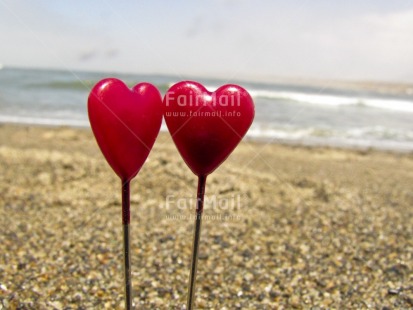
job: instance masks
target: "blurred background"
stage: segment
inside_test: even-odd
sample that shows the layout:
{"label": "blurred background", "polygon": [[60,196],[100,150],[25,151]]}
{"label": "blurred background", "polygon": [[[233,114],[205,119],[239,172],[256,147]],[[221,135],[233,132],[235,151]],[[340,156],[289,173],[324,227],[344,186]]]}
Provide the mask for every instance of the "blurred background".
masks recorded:
{"label": "blurred background", "polygon": [[[196,299],[196,309],[412,309],[413,305],[413,39],[413,2],[400,0],[298,1],[261,1],[227,0],[195,1],[101,1],[0,0],[0,182],[0,309],[121,309],[123,304],[120,182],[101,154],[90,130],[86,106],[88,95],[94,84],[104,77],[117,77],[131,86],[144,81],[154,83],[163,94],[174,83],[187,79],[202,82],[210,91],[225,83],[236,83],[246,88],[254,99],[257,114],[245,140],[208,179],[206,201],[238,201],[235,209],[206,207],[200,249]],[[196,179],[180,156],[169,134],[160,134],[147,161],[131,184],[132,250],[134,302],[138,309],[184,309],[193,233],[193,209],[177,207],[179,200],[195,201]]]}
{"label": "blurred background", "polygon": [[181,1],[168,2],[160,1],[123,1],[115,4],[109,1],[42,1],[38,2],[1,0],[0,5],[0,103],[0,121],[9,122],[77,126],[88,126],[86,111],[86,98],[91,87],[101,78],[111,76],[125,80],[131,86],[138,82],[147,81],[155,83],[163,93],[175,82],[188,79],[201,81],[211,90],[224,83],[237,83],[247,88],[256,101],[257,118],[247,137],[274,142],[332,145],[351,147],[395,149],[413,151],[413,39],[413,4],[408,1],[374,1],[370,0],[338,2],[325,1],[266,1],[222,0],[195,2]]}

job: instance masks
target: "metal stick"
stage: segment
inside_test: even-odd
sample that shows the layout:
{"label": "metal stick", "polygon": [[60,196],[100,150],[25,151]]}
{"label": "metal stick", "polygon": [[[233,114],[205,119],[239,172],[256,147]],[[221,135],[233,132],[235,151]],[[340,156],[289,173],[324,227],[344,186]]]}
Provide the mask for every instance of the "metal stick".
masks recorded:
{"label": "metal stick", "polygon": [[204,198],[205,189],[206,181],[206,176],[198,176],[197,202],[196,211],[195,226],[192,257],[191,268],[189,282],[188,294],[187,305],[187,310],[192,310],[194,306],[195,288],[196,277],[198,256],[199,244],[201,229],[202,218]]}
{"label": "metal stick", "polygon": [[125,303],[125,309],[130,310],[132,309],[132,294],[131,271],[130,246],[130,181],[122,181],[122,213],[123,235],[124,264]]}

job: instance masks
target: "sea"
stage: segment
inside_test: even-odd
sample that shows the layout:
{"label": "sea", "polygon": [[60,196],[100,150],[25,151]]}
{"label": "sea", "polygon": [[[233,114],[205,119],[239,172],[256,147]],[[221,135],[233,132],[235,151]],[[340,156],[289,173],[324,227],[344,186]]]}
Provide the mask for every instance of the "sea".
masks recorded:
{"label": "sea", "polygon": [[[227,81],[221,79],[116,73],[56,70],[27,69],[3,67],[0,71],[0,123],[14,123],[53,126],[89,127],[87,112],[87,98],[90,90],[101,78],[112,77],[119,78],[131,86],[144,81],[152,83],[164,94],[171,85],[182,80],[195,80],[204,84],[211,91],[224,84],[234,83],[246,88],[254,99],[256,110],[255,120],[244,139],[263,141],[267,143],[280,143],[327,146],[362,149],[379,149],[406,152],[413,152],[413,92],[387,93],[379,90],[359,88],[316,86],[311,83],[261,82],[231,80]],[[166,130],[164,123],[161,130]]]}

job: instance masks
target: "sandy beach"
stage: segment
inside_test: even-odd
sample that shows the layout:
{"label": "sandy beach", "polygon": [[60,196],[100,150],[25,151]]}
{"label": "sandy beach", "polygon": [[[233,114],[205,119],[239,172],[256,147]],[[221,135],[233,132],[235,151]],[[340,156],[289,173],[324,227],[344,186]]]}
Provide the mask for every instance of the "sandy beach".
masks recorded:
{"label": "sandy beach", "polygon": [[[413,155],[367,150],[345,150],[321,147],[309,147],[243,142],[223,165],[207,178],[206,206],[201,239],[196,298],[196,309],[316,309],[413,309]],[[122,235],[120,195],[120,181],[105,162],[90,131],[85,129],[0,125],[0,308],[11,309],[123,309]],[[142,170],[131,183],[132,225],[131,229],[134,301],[137,309],[181,309],[185,303],[191,251],[196,184],[196,178],[184,164],[168,134],[162,132]]]}

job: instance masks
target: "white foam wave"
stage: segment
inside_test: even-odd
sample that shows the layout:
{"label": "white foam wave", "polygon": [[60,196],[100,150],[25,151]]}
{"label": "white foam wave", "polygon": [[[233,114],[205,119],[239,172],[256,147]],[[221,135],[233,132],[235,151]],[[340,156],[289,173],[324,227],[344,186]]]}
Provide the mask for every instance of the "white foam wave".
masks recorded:
{"label": "white foam wave", "polygon": [[265,128],[261,128],[257,126],[253,126],[247,133],[247,136],[253,138],[261,138],[280,139],[284,139],[293,140],[302,139],[306,137],[310,136],[311,129],[303,129],[291,130],[281,129]]}
{"label": "white foam wave", "polygon": [[278,138],[299,139],[311,137],[327,138],[332,137],[355,138],[371,138],[379,140],[389,140],[408,141],[413,143],[413,130],[404,130],[388,128],[381,126],[371,126],[354,128],[342,129],[311,127],[302,128],[284,127],[274,128],[271,126],[265,126],[256,124],[252,126],[248,133],[249,137],[267,137]]}
{"label": "white foam wave", "polygon": [[311,127],[309,128],[267,128],[259,126],[252,126],[247,135],[248,138],[273,142],[280,142],[309,145],[323,145],[347,147],[371,148],[413,152],[413,131],[405,132],[395,130],[390,130],[380,126],[357,128],[341,131],[330,129],[323,129]]}
{"label": "white foam wave", "polygon": [[402,112],[409,112],[413,113],[413,100],[390,99],[344,96],[339,96],[324,94],[279,91],[257,90],[251,90],[250,93],[253,98],[283,99],[304,103],[328,106],[335,106],[356,105],[365,106]]}
{"label": "white foam wave", "polygon": [[[255,98],[280,99],[289,100],[302,103],[326,106],[363,106],[383,109],[400,112],[406,112],[413,113],[413,100],[392,99],[349,96],[331,95],[327,94],[286,91],[264,90],[256,90],[248,90],[252,97]],[[214,91],[220,86],[212,85],[205,85],[205,88],[209,91]],[[170,83],[170,87],[175,83]]]}

